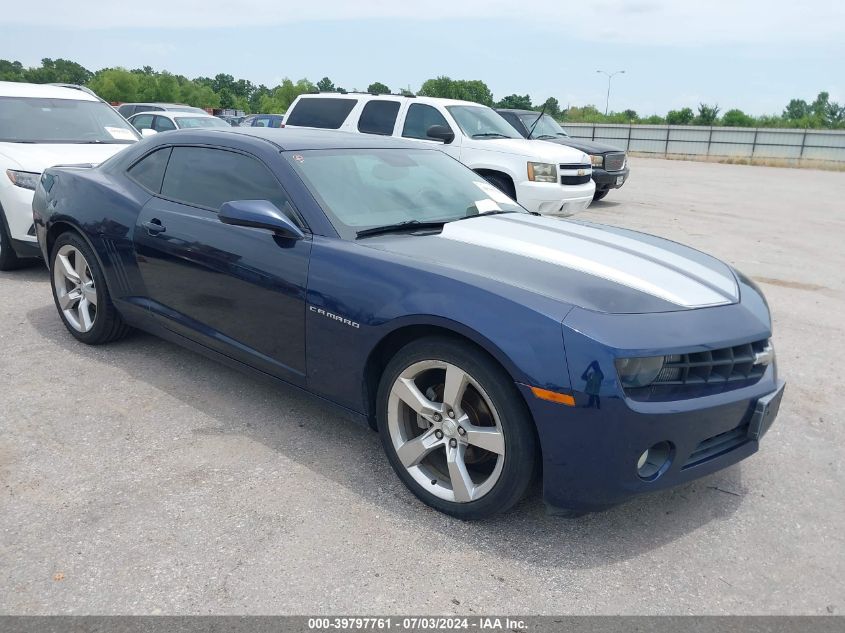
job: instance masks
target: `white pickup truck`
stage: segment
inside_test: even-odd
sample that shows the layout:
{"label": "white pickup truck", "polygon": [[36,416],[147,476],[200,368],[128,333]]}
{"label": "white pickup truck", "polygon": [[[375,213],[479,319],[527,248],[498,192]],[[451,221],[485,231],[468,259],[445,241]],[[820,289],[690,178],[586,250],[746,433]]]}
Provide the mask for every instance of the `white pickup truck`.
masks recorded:
{"label": "white pickup truck", "polygon": [[589,156],[574,148],[522,138],[494,109],[472,102],[436,98],[387,95],[321,93],[300,95],[289,108],[284,126],[337,130],[354,133],[401,137],[425,144],[441,144],[442,150],[465,164],[528,210],[545,214],[570,215],[587,208],[592,201],[595,190]]}

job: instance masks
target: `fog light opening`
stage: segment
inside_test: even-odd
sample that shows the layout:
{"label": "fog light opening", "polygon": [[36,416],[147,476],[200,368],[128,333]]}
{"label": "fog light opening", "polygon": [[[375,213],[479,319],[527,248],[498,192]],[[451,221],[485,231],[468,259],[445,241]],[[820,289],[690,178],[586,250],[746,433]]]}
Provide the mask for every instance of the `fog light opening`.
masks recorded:
{"label": "fog light opening", "polygon": [[672,444],[666,441],[662,441],[655,444],[643,452],[640,456],[637,462],[637,472],[640,478],[645,480],[652,481],[656,479],[666,471],[671,462],[673,451]]}

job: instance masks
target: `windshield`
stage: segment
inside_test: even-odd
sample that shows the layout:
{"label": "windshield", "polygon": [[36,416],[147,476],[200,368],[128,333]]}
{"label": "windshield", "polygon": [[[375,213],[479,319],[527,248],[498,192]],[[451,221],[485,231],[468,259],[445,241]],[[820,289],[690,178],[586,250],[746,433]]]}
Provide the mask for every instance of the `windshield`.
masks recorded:
{"label": "windshield", "polygon": [[208,117],[175,117],[175,120],[179,128],[200,128],[223,127],[231,127],[227,122],[216,117],[206,116]]}
{"label": "windshield", "polygon": [[454,118],[465,135],[477,139],[500,138],[521,138],[510,124],[492,109],[482,106],[447,106],[447,109]]}
{"label": "windshield", "polygon": [[123,144],[134,143],[139,137],[136,131],[110,106],[100,101],[17,97],[0,97],[0,142],[43,143],[112,143]]}
{"label": "windshield", "polygon": [[519,205],[468,168],[442,152],[433,150],[379,149],[333,149],[283,153],[321,206],[343,239],[354,239],[359,231],[405,222],[445,222],[492,212],[526,212]]}
{"label": "windshield", "polygon": [[[543,114],[538,121],[531,137],[532,139],[545,138],[568,137],[568,135],[554,118],[547,114]],[[532,127],[537,119],[538,114],[522,114],[518,116],[529,131]]]}

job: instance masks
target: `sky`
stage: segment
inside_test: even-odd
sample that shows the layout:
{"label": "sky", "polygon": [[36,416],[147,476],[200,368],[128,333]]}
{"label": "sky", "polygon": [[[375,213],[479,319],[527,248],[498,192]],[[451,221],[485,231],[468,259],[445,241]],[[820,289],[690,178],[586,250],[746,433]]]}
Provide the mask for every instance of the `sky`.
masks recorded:
{"label": "sky", "polygon": [[498,99],[508,94],[529,94],[536,103],[554,95],[563,107],[592,104],[604,110],[608,81],[599,71],[626,70],[611,81],[610,110],[632,109],[644,115],[705,103],[718,104],[723,112],[735,106],[751,114],[778,114],[792,97],[812,101],[820,90],[828,91],[834,101],[845,102],[845,2],[838,0],[708,0],[591,0],[585,1],[443,0],[410,2],[406,0],[317,0],[310,2],[254,0],[141,0],[131,3],[90,0],[40,0],[37,11],[4,11],[0,17],[0,57],[38,66],[42,57],[73,59],[91,70],[115,66],[135,68],[147,65],[190,77],[226,73],[273,87],[286,77],[316,81],[326,75],[343,88],[363,90],[373,81],[416,91],[425,80],[439,75],[485,81]]}

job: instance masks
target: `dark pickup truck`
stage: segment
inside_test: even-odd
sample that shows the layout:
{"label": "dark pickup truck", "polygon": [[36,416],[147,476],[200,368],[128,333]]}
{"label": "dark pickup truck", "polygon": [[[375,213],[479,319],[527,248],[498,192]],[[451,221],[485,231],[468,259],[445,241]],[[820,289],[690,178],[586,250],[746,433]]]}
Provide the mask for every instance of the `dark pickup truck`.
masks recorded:
{"label": "dark pickup truck", "polygon": [[554,118],[549,115],[530,110],[508,109],[495,110],[525,138],[548,141],[576,148],[590,155],[592,164],[592,176],[596,186],[593,200],[599,200],[605,197],[612,188],[620,188],[628,179],[629,171],[625,152],[611,146],[587,140],[571,138]]}

